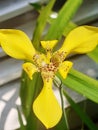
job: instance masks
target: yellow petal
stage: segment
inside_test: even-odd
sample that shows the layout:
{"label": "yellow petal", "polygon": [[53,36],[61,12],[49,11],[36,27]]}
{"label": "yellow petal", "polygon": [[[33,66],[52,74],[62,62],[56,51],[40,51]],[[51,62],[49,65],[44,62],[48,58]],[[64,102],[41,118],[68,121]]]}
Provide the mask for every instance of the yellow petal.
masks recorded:
{"label": "yellow petal", "polygon": [[52,50],[55,45],[57,44],[58,40],[53,40],[51,41],[41,41],[41,43],[42,47],[46,50]]}
{"label": "yellow petal", "polygon": [[59,72],[64,79],[68,76],[67,75],[73,64],[73,63],[69,61],[65,61],[62,63],[61,64],[59,68]]}
{"label": "yellow petal", "polygon": [[29,62],[27,62],[23,64],[23,68],[28,75],[31,80],[32,80],[32,75],[36,72],[38,71],[36,67],[36,66]]}
{"label": "yellow petal", "polygon": [[42,90],[38,97],[36,98],[33,104],[33,109],[35,114],[41,122],[45,125],[47,129],[52,127],[56,125],[60,120],[62,115],[62,111],[60,106],[55,96],[54,95],[52,88],[52,81],[51,79],[47,82],[48,81],[44,81],[44,85]]}
{"label": "yellow petal", "polygon": [[62,50],[71,53],[69,52],[76,53],[86,53],[91,51],[97,46],[98,42],[98,29],[97,27],[87,26],[81,26],[79,27],[78,27],[74,29],[70,32],[65,40],[63,45],[61,49],[59,50]]}
{"label": "yellow petal", "polygon": [[0,29],[0,42],[1,46],[3,49],[8,55],[17,59],[27,59],[32,60],[33,55],[35,54],[35,50],[30,40],[27,35],[23,32],[19,30],[11,29]]}

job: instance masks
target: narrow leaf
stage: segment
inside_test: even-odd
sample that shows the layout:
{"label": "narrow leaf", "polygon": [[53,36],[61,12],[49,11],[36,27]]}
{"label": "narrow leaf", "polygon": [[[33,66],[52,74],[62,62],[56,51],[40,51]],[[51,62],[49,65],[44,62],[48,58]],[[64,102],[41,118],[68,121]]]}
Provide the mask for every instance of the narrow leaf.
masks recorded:
{"label": "narrow leaf", "polygon": [[42,34],[42,33],[44,29],[48,18],[51,12],[51,10],[55,2],[55,0],[50,0],[49,4],[47,4],[47,6],[42,9],[38,18],[35,30],[34,32],[32,41],[35,48],[38,49],[39,49],[40,45],[40,41]]}
{"label": "narrow leaf", "polygon": [[63,84],[77,92],[83,95],[84,96],[85,96],[91,100],[97,103],[98,103],[98,81],[95,80],[87,76],[86,75],[79,72],[73,69],[71,69],[71,71],[69,73],[68,77],[64,80],[60,75],[59,73],[58,76],[62,81]]}
{"label": "narrow leaf", "polygon": [[[77,25],[76,24],[72,22],[68,22],[68,23],[64,30],[63,35],[63,36],[67,36],[68,33],[73,29],[77,27]],[[49,17],[47,22],[50,24],[52,24],[56,19],[55,17],[55,19],[51,17]],[[52,12],[51,14],[55,13],[56,12]]]}
{"label": "narrow leaf", "polygon": [[[26,116],[28,116],[31,110],[31,107],[34,100],[37,95],[40,91],[42,87],[42,81],[41,77],[38,73],[34,74],[33,79],[34,80],[30,80],[26,73],[24,72],[23,71],[22,83],[21,81],[20,95],[24,111]],[[39,82],[36,81],[40,80],[39,81]]]}
{"label": "narrow leaf", "polygon": [[80,105],[78,105],[73,101],[71,97],[69,97],[69,96],[65,91],[65,89],[63,92],[65,97],[66,97],[69,102],[71,106],[76,112],[80,117],[85,124],[87,125],[90,130],[98,130],[98,129],[92,121],[88,116],[79,106]]}
{"label": "narrow leaf", "polygon": [[33,77],[33,80],[30,80],[26,73],[23,71],[22,80],[20,90],[20,95],[22,104],[22,108],[27,122],[26,130],[28,130],[32,129],[37,130],[38,126],[38,121],[33,112],[32,106],[33,102],[34,101],[36,97],[39,93],[42,87],[42,81],[41,77],[39,73],[35,73]]}
{"label": "narrow leaf", "polygon": [[81,4],[82,2],[82,0],[74,0],[74,3],[73,0],[68,0],[64,5],[60,11],[59,11],[57,19],[52,23],[47,34],[45,38],[45,40],[48,39],[48,40],[51,39],[49,40],[54,39],[60,39],[60,38],[62,35],[65,29],[65,28],[75,13]]}

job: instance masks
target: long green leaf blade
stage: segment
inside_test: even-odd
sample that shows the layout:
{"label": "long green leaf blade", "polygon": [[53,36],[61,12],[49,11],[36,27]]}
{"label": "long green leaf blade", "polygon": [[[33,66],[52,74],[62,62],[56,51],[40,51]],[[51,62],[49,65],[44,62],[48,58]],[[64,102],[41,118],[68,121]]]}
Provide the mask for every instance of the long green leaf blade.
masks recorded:
{"label": "long green leaf blade", "polygon": [[42,81],[41,77],[39,73],[35,73],[33,76],[33,80],[30,80],[26,73],[24,72],[23,71],[21,86],[20,91],[20,95],[22,104],[22,108],[27,122],[26,130],[28,130],[32,129],[37,130],[38,126],[38,121],[33,112],[32,106],[33,102],[34,101],[36,97],[39,93],[42,87]]}
{"label": "long green leaf blade", "polygon": [[81,109],[79,105],[75,103],[72,99],[65,91],[65,89],[63,92],[65,97],[66,97],[69,102],[71,106],[76,112],[80,117],[85,124],[87,125],[90,130],[98,130],[98,129],[95,125],[90,118],[91,117],[87,117],[89,116]]}
{"label": "long green leaf blade", "polygon": [[65,97],[66,97],[69,102],[71,106],[76,112],[80,117],[85,124],[87,125],[90,130],[98,130],[98,129],[92,121],[88,116],[79,106],[80,105],[78,105],[72,100],[73,99],[69,97],[69,96],[65,91],[65,89],[63,92]]}
{"label": "long green leaf blade", "polygon": [[[77,25],[76,24],[72,22],[68,22],[68,23],[64,30],[63,35],[63,36],[67,36],[68,33],[73,29],[77,27]],[[51,24],[56,20],[56,19],[49,17],[48,19],[48,23]],[[54,13],[53,11],[52,13]]]}
{"label": "long green leaf blade", "polygon": [[44,29],[47,22],[47,20],[51,12],[51,10],[55,2],[55,0],[50,0],[49,4],[46,4],[48,5],[44,7],[41,11],[39,16],[37,20],[37,24],[34,32],[32,41],[35,48],[38,49],[39,49],[40,45],[40,42],[39,42],[41,39],[42,33]]}
{"label": "long green leaf blade", "polygon": [[91,100],[97,103],[98,103],[98,81],[95,80],[87,76],[86,75],[79,72],[73,69],[69,72],[69,74],[65,80],[59,75],[61,74],[58,74],[58,76],[62,81],[63,84],[77,92],[83,95],[84,96],[85,96]]}
{"label": "long green leaf blade", "polygon": [[[38,92],[36,91],[40,91],[40,90],[42,87],[42,83],[41,76],[40,75],[36,73],[35,75],[34,73],[33,80],[30,80],[28,76],[27,78],[27,74],[24,72],[23,71],[22,82],[21,81],[20,95],[21,99],[23,108],[24,110],[24,114],[25,112],[26,118],[28,116],[31,110],[32,103],[34,100]],[[36,81],[40,80],[39,81],[39,82]],[[39,85],[37,84],[40,83]],[[36,88],[37,86],[37,90]]]}
{"label": "long green leaf blade", "polygon": [[62,35],[65,29],[65,28],[69,22],[72,18],[75,13],[81,4],[82,2],[82,0],[74,0],[74,3],[73,0],[68,0],[64,5],[58,14],[58,17],[57,18],[51,25],[45,38],[45,40],[50,39],[50,40],[55,39],[60,39],[60,38]]}

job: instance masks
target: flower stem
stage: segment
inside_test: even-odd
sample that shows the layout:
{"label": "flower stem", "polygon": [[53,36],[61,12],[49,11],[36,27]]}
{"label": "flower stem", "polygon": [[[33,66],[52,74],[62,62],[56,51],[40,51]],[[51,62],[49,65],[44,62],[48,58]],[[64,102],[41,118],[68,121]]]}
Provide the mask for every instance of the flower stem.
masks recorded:
{"label": "flower stem", "polygon": [[54,81],[55,86],[56,85],[59,90],[59,92],[61,100],[61,104],[63,113],[66,126],[66,130],[69,130],[69,126],[67,118],[67,116],[64,106],[63,93],[63,91],[62,82],[58,83],[55,79]]}
{"label": "flower stem", "polygon": [[65,121],[67,129],[68,130],[69,130],[69,124],[68,123],[66,109],[65,111],[64,105],[63,92],[62,81],[59,88],[60,98],[61,96],[61,101],[62,109]]}

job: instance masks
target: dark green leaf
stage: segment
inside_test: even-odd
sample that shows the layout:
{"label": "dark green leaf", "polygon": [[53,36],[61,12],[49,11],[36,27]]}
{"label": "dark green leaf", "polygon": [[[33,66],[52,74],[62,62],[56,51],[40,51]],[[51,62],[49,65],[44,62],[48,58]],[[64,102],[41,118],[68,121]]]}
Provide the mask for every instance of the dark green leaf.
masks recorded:
{"label": "dark green leaf", "polygon": [[72,100],[73,99],[69,97],[69,96],[65,91],[64,89],[63,93],[64,91],[64,96],[66,97],[69,102],[71,106],[76,112],[80,117],[84,123],[88,126],[89,130],[98,130],[98,129],[92,121],[88,116],[79,106],[80,105],[78,105]]}
{"label": "dark green leaf", "polygon": [[43,85],[42,82],[41,75],[39,73],[35,73],[33,76],[33,80],[30,80],[26,73],[24,72],[23,71],[21,86],[20,91],[20,95],[22,104],[22,108],[25,116],[26,118],[27,124],[26,128],[27,126],[27,130],[28,130],[32,129],[37,130],[37,125],[38,121],[33,112],[32,106],[33,102],[34,101],[36,97],[39,93],[40,92]]}

